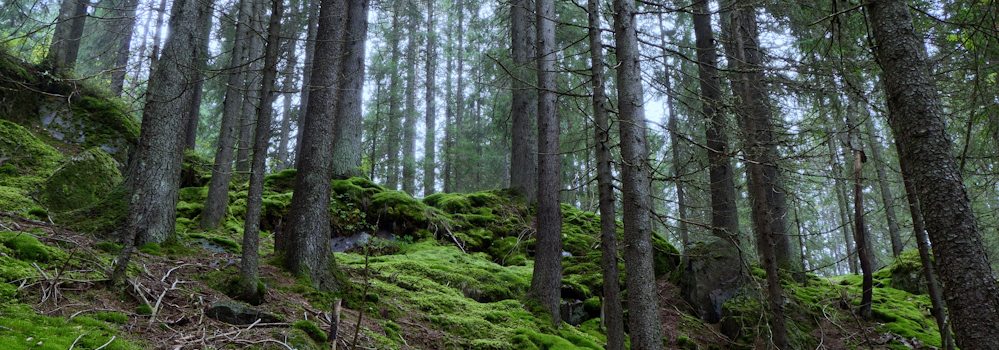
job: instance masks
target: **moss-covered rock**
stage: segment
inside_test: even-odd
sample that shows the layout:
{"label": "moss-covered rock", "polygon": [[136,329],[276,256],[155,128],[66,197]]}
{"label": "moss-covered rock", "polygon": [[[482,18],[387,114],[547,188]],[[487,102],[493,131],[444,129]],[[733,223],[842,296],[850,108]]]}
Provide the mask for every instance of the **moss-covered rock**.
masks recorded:
{"label": "moss-covered rock", "polygon": [[271,191],[282,193],[288,192],[293,190],[297,173],[297,169],[286,169],[278,173],[266,175],[264,181],[264,188]]}
{"label": "moss-covered rock", "polygon": [[54,212],[65,212],[82,208],[92,204],[101,199],[123,180],[118,162],[102,149],[98,148],[92,148],[73,157],[50,176],[41,188],[39,199],[44,205]]}
{"label": "moss-covered rock", "polygon": [[27,198],[25,190],[18,188],[6,186],[0,186],[0,211],[24,213],[37,205],[31,200]]}
{"label": "moss-covered rock", "polygon": [[[891,266],[887,269],[890,273],[890,286],[893,288],[906,291],[913,294],[924,294],[928,293],[928,289],[923,267],[918,251],[910,250],[904,252],[895,259]],[[883,278],[886,276],[879,276]]]}
{"label": "moss-covered rock", "polygon": [[33,134],[21,126],[7,120],[0,120],[0,167],[0,186],[14,187],[30,191],[34,190],[49,178],[65,157],[58,150],[36,138]]}
{"label": "moss-covered rock", "polygon": [[[710,323],[720,322],[723,303],[740,289],[748,279],[748,274],[744,270],[740,253],[736,247],[731,242],[715,237],[711,237],[698,242],[689,248],[688,253],[689,257],[688,264],[680,269],[680,273],[674,274],[672,278],[680,288],[682,296],[693,306],[695,314]],[[672,262],[663,262],[667,264]]]}

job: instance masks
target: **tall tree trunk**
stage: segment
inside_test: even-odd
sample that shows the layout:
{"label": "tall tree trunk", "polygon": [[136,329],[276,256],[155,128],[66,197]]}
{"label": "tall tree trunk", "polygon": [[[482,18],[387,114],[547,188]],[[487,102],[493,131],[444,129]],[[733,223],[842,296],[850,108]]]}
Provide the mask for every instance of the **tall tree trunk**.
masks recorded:
{"label": "tall tree trunk", "polygon": [[666,62],[668,55],[666,40],[667,34],[663,21],[663,14],[659,13],[658,18],[660,37],[660,43],[663,55],[663,82],[666,92],[668,117],[667,126],[671,148],[672,163],[675,179],[674,183],[676,188],[677,194],[678,223],[683,251],[683,262],[686,263],[689,257],[687,249],[690,245],[687,222],[688,218],[688,207],[684,183],[681,179],[686,170],[684,164],[683,155],[686,154],[685,148],[680,142],[680,136],[677,123],[675,103],[673,95],[669,66]]}
{"label": "tall tree trunk", "polygon": [[902,240],[899,226],[894,204],[894,200],[886,170],[886,164],[881,152],[881,146],[883,143],[877,141],[877,133],[873,126],[873,122],[871,117],[865,106],[861,106],[864,112],[866,133],[870,147],[872,160],[876,169],[882,200],[885,210],[885,215],[888,226],[892,247],[892,252],[895,257],[899,256],[904,249],[904,241]]}
{"label": "tall tree trunk", "polygon": [[416,107],[416,68],[418,40],[419,24],[419,15],[414,0],[406,0],[408,11],[408,38],[406,58],[406,96],[402,144],[402,190],[408,194],[415,195],[416,175],[415,142],[417,114]]}
{"label": "tall tree trunk", "polygon": [[600,0],[588,0],[587,4],[593,92],[593,104],[595,152],[599,198],[601,241],[601,268],[603,276],[603,287],[602,287],[604,306],[602,318],[606,327],[607,343],[606,350],[625,350],[623,314],[620,292],[620,284],[615,206],[615,196],[613,190],[613,182],[609,118],[606,107],[605,75],[600,26]]}
{"label": "tall tree trunk", "polygon": [[752,215],[757,235],[757,243],[763,265],[767,273],[768,300],[771,313],[770,323],[773,345],[779,349],[788,349],[788,336],[783,309],[783,293],[778,270],[799,271],[793,266],[790,249],[790,241],[787,235],[784,219],[786,215],[786,197],[779,185],[781,180],[780,173],[776,165],[778,155],[771,110],[767,103],[763,88],[762,55],[759,45],[755,8],[743,0],[736,0],[735,12],[730,16],[736,50],[732,56],[737,58],[735,68],[740,71],[736,90],[741,99],[740,122],[745,130],[745,145],[747,157],[747,174],[752,202]]}
{"label": "tall tree trunk", "polygon": [[128,62],[131,52],[131,40],[135,31],[136,15],[136,9],[138,5],[138,0],[124,0],[115,11],[116,16],[120,18],[115,20],[116,28],[120,34],[117,39],[118,49],[116,59],[116,64],[111,79],[111,91],[114,96],[120,96],[122,92],[127,71]]}
{"label": "tall tree trunk", "polygon": [[90,3],[88,0],[63,0],[60,8],[59,15],[56,19],[56,26],[46,59],[47,62],[52,65],[55,73],[59,72],[63,69],[72,69],[76,62],[80,47],[81,40],[87,15],[87,9]]}
{"label": "tall tree trunk", "polygon": [[[291,126],[291,122],[293,118],[293,114],[291,106],[291,101],[294,95],[293,91],[296,89],[294,80],[295,74],[295,67],[297,64],[297,58],[295,54],[295,41],[291,40],[286,43],[286,48],[285,53],[287,60],[283,74],[284,79],[281,85],[283,96],[282,117],[280,127],[280,137],[277,149],[276,162],[276,171],[282,171],[289,168],[291,164],[290,162],[288,145],[290,140]],[[297,18],[297,13],[292,6],[293,14],[288,17],[292,18]],[[293,25],[288,27],[296,28]]]}
{"label": "tall tree trunk", "polygon": [[834,183],[834,190],[836,194],[839,218],[841,226],[840,226],[844,239],[846,254],[845,260],[847,261],[850,273],[857,274],[858,270],[852,244],[852,229],[849,223],[849,218],[845,194],[843,187],[838,153],[835,144],[836,137],[830,137],[827,141],[830,157],[830,163],[832,171]]}
{"label": "tall tree trunk", "polygon": [[263,302],[264,291],[259,288],[259,229],[263,195],[264,178],[266,174],[267,150],[270,144],[272,105],[274,97],[273,89],[277,73],[277,63],[280,49],[281,19],[283,11],[283,0],[271,0],[272,8],[266,44],[260,95],[261,103],[257,110],[255,138],[251,172],[247,199],[240,270],[240,286],[241,294],[239,299],[253,305],[258,305]]}
{"label": "tall tree trunk", "polygon": [[523,194],[529,204],[535,202],[537,195],[537,179],[538,165],[536,124],[537,112],[536,93],[529,87],[535,75],[528,66],[534,55],[535,32],[532,28],[532,20],[530,14],[534,11],[533,0],[513,0],[511,4],[511,50],[516,75],[512,82],[511,130],[512,142],[510,164],[510,186],[514,192]]}
{"label": "tall tree trunk", "polygon": [[[538,173],[537,186],[538,190],[536,247],[535,264],[529,293],[531,298],[550,311],[552,320],[556,327],[561,321],[560,311],[562,270],[562,218],[559,198],[560,182],[560,163],[558,150],[559,140],[559,122],[556,110],[555,41],[555,20],[554,0],[535,0],[536,8],[538,89]],[[461,83],[461,75],[459,67],[459,86]]]}
{"label": "tall tree trunk", "polygon": [[632,349],[662,350],[661,325],[654,272],[650,216],[650,186],[648,156],[648,142],[645,128],[644,97],[641,77],[639,47],[635,16],[636,8],[635,2],[627,0],[614,0],[614,32],[618,65],[617,73],[622,169],[623,216],[625,239],[626,282],[628,293],[629,323]]}
{"label": "tall tree trunk", "polygon": [[297,123],[297,130],[294,168],[299,168],[298,155],[300,154],[305,124],[308,117],[308,104],[310,100],[310,94],[313,89],[311,81],[313,67],[313,63],[315,59],[316,38],[318,34],[319,4],[321,0],[308,0],[309,4],[307,34],[305,46],[305,56],[303,62],[303,79]]}
{"label": "tall tree trunk", "polygon": [[176,111],[186,111],[191,98],[189,90],[194,81],[201,79],[195,65],[201,17],[211,13],[212,1],[175,0],[169,24],[170,34],[163,51],[163,59],[152,74],[148,91],[149,103],[145,106],[139,141],[128,176],[131,187],[128,214],[124,227],[123,247],[117,259],[117,264],[112,276],[112,285],[116,292],[122,292],[126,285],[126,273],[133,248],[148,243],[161,243],[174,233],[184,142],[183,138],[176,137],[182,133],[186,120],[176,117]]}
{"label": "tall tree trunk", "polygon": [[[465,100],[464,90],[465,86],[464,77],[464,53],[465,49],[464,42],[464,5],[463,0],[457,0],[457,12],[458,19],[457,26],[460,30],[456,31],[457,38],[456,59],[456,80],[454,124],[451,154],[451,158],[457,158],[457,162],[462,163],[463,159],[460,151],[462,142]],[[456,174],[452,174],[452,189],[456,191],[463,191],[462,178],[460,173]]]}
{"label": "tall tree trunk", "polygon": [[242,173],[248,172],[250,165],[250,156],[253,145],[253,134],[257,109],[261,103],[259,83],[261,83],[262,73],[263,41],[262,43],[263,23],[265,13],[261,0],[252,0],[253,11],[249,21],[251,30],[249,37],[250,45],[247,69],[245,75],[245,95],[243,99],[242,116],[240,123],[238,145],[236,152],[236,171]]}
{"label": "tall tree trunk", "polygon": [[905,190],[913,225],[913,229],[916,240],[921,262],[923,267],[923,272],[932,306],[932,313],[936,320],[941,337],[942,347],[947,350],[954,350],[954,343],[947,317],[946,308],[933,266],[930,248],[920,211],[917,195],[908,164],[902,156],[903,149],[896,141],[896,146],[899,156],[899,164],[902,175]]}
{"label": "tall tree trunk", "polygon": [[194,150],[197,145],[197,139],[203,93],[204,84],[208,67],[209,43],[212,24],[212,16],[203,16],[200,26],[199,37],[196,38],[197,42],[196,64],[199,70],[199,79],[195,82],[191,92],[192,98],[188,114],[185,137],[185,148],[189,150]]}
{"label": "tall tree trunk", "polygon": [[347,0],[322,0],[318,27],[314,66],[311,80],[315,88],[310,92],[306,123],[303,130],[302,146],[298,161],[299,167],[288,215],[289,219],[281,249],[286,255],[286,267],[294,273],[309,276],[313,284],[318,290],[326,292],[338,290],[343,287],[335,272],[336,264],[329,242],[331,236],[329,211],[330,199],[332,148],[333,144],[327,138],[334,133],[334,125],[338,102],[336,87],[342,72],[344,43],[348,6]]}
{"label": "tall tree trunk", "polygon": [[860,140],[858,127],[853,118],[847,113],[847,130],[849,130],[849,144],[853,153],[854,189],[854,205],[855,239],[862,272],[862,299],[859,311],[861,318],[871,318],[871,307],[873,295],[873,269],[870,257],[870,245],[869,236],[865,222],[863,183],[863,164],[867,158]]}
{"label": "tall tree trunk", "polygon": [[402,24],[400,20],[402,9],[401,3],[405,0],[392,0],[392,27],[388,39],[391,50],[390,67],[389,99],[390,103],[388,119],[387,136],[387,154],[385,163],[387,168],[386,175],[386,187],[391,190],[398,190],[399,172],[399,153],[401,125],[400,100],[401,79],[398,68],[401,57],[399,44]]}
{"label": "tall tree trunk", "polygon": [[249,20],[253,9],[251,0],[240,0],[236,39],[229,64],[225,96],[223,102],[223,114],[221,120],[216,153],[206,201],[201,216],[201,228],[208,230],[217,229],[225,216],[235,153],[243,97],[241,89],[244,85],[244,79],[249,47],[248,37],[250,33]]}
{"label": "tall tree trunk", "polygon": [[877,60],[883,71],[883,84],[889,109],[889,122],[903,151],[901,156],[910,166],[914,186],[919,198],[920,209],[935,255],[935,267],[939,271],[946,301],[950,311],[957,347],[964,349],[987,349],[999,344],[999,293],[964,183],[951,150],[953,145],[946,135],[945,121],[936,85],[931,76],[921,33],[915,32],[912,17],[904,0],[876,0],[867,4],[873,36],[877,44],[873,49]]}
{"label": "tall tree trunk", "polygon": [[344,178],[363,175],[361,171],[362,135],[363,128],[362,119],[363,88],[365,73],[364,59],[365,55],[365,47],[368,25],[367,20],[370,0],[348,0],[348,7],[346,36],[347,40],[344,45],[345,54],[342,79],[338,85],[339,109],[336,118],[332,166],[333,166],[333,177]]}
{"label": "tall tree trunk", "polygon": [[436,174],[435,175],[436,163],[436,154],[435,150],[436,144],[436,88],[435,79],[437,67],[437,48],[436,50],[437,38],[435,28],[435,12],[434,8],[435,0],[427,0],[427,10],[428,14],[427,27],[426,84],[426,108],[425,129],[423,171],[424,171],[423,186],[424,197],[431,195],[435,192]]}
{"label": "tall tree trunk", "polygon": [[155,9],[158,13],[156,18],[154,35],[153,38],[153,43],[150,55],[150,75],[151,75],[160,57],[160,52],[163,24],[166,8],[167,0],[160,0],[159,7]]}
{"label": "tall tree trunk", "polygon": [[453,159],[452,155],[453,149],[453,122],[454,118],[453,101],[454,96],[452,74],[454,62],[454,46],[453,37],[456,30],[452,25],[448,31],[448,41],[446,71],[445,126],[444,148],[444,170],[443,174],[444,180],[444,192],[449,193],[454,191],[452,176],[452,167]]}

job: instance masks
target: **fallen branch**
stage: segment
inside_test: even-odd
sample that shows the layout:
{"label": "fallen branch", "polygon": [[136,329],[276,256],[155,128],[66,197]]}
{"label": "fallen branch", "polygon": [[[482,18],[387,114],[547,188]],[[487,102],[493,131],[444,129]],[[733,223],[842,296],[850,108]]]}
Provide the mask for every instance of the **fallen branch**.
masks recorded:
{"label": "fallen branch", "polygon": [[90,332],[90,331],[94,329],[92,327],[91,329],[79,335],[74,341],[71,345],[68,350],[72,350],[80,339]]}
{"label": "fallen branch", "polygon": [[100,350],[106,347],[112,342],[116,339],[116,336],[112,336],[110,340],[103,345],[99,347],[94,349],[95,350]]}

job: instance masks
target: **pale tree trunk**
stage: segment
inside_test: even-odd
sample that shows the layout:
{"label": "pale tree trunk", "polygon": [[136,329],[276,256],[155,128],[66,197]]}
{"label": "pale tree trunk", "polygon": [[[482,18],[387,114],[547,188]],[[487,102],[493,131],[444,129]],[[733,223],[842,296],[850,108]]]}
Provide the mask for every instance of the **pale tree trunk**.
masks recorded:
{"label": "pale tree trunk", "polygon": [[788,349],[788,334],[783,308],[783,293],[778,270],[797,271],[791,260],[790,241],[786,233],[785,221],[786,211],[786,198],[780,187],[781,176],[776,164],[778,153],[770,107],[766,104],[766,95],[763,90],[762,53],[759,48],[758,31],[755,8],[741,0],[737,0],[730,27],[734,31],[731,36],[735,41],[735,51],[731,56],[736,58],[734,66],[739,72],[736,92],[740,95],[741,109],[739,113],[740,122],[745,130],[745,144],[747,159],[747,175],[752,206],[752,216],[757,235],[757,245],[767,276],[768,301],[771,314],[769,321],[774,346],[779,349]]}
{"label": "pale tree trunk", "polygon": [[61,5],[59,15],[56,19],[56,26],[46,59],[47,62],[52,65],[55,73],[61,72],[62,69],[72,69],[76,62],[79,51],[89,4],[89,0],[64,0]]}
{"label": "pale tree trunk", "polygon": [[313,90],[311,81],[313,65],[315,58],[316,37],[318,28],[319,4],[320,0],[309,0],[309,6],[307,32],[307,36],[305,46],[305,56],[303,62],[303,71],[302,86],[297,124],[297,130],[294,167],[298,169],[299,163],[299,159],[298,155],[300,154],[305,123],[308,117],[307,111],[310,98],[310,92]]}
{"label": "pale tree trunk", "polygon": [[206,73],[208,66],[207,62],[209,53],[209,38],[212,25],[212,15],[202,16],[199,35],[196,39],[197,43],[196,63],[199,70],[199,78],[192,88],[192,99],[189,110],[188,122],[186,126],[185,143],[185,148],[189,150],[195,150],[197,143],[198,125],[199,125],[204,83],[207,75]]}
{"label": "pale tree trunk", "polygon": [[453,159],[452,155],[453,149],[453,135],[452,131],[453,127],[452,123],[454,118],[453,101],[454,96],[452,74],[454,62],[454,45],[453,38],[455,30],[452,24],[448,31],[448,41],[446,71],[445,124],[444,151],[444,169],[443,173],[444,181],[444,192],[449,193],[454,191],[452,180],[452,165]]}
{"label": "pale tree trunk", "polygon": [[890,236],[893,256],[899,256],[904,249],[904,241],[902,240],[897,216],[895,211],[894,200],[886,170],[886,164],[881,152],[881,145],[884,143],[878,142],[877,133],[873,126],[873,121],[865,106],[860,106],[864,110],[866,133],[871,151],[871,159],[874,163],[880,188],[881,195]]}
{"label": "pale tree trunk", "polygon": [[[293,40],[286,43],[287,47],[285,51],[287,59],[285,69],[283,73],[284,79],[281,85],[283,94],[282,116],[280,129],[279,144],[277,150],[275,170],[279,172],[289,168],[290,162],[288,146],[290,139],[292,114],[291,101],[294,94],[295,86],[294,82],[295,72],[295,67],[297,63],[297,59],[294,49],[295,45]],[[291,18],[296,18],[298,15],[292,15]]]}
{"label": "pale tree trunk", "polygon": [[587,6],[589,26],[589,36],[593,93],[593,104],[595,152],[599,198],[599,210],[601,217],[601,268],[603,276],[603,309],[602,320],[606,327],[607,343],[606,350],[625,350],[623,314],[620,292],[620,278],[619,274],[617,232],[615,208],[615,196],[613,190],[613,181],[609,119],[606,107],[605,75],[600,26],[600,0],[588,0]]}
{"label": "pale tree trunk", "polygon": [[201,79],[195,65],[201,16],[211,13],[212,1],[175,0],[169,24],[171,34],[164,47],[163,58],[154,71],[150,80],[148,103],[145,107],[139,141],[128,176],[131,185],[129,200],[129,213],[123,228],[123,247],[117,259],[117,264],[112,276],[112,286],[116,292],[123,292],[126,285],[126,273],[133,248],[148,243],[161,243],[174,233],[184,142],[183,138],[176,136],[182,134],[186,122],[183,117],[176,117],[176,111],[186,111],[191,98],[189,90],[196,80]]}
{"label": "pale tree trunk", "polygon": [[836,137],[830,137],[827,141],[830,157],[830,163],[832,171],[834,183],[834,190],[836,194],[839,218],[841,231],[843,235],[846,253],[845,259],[848,264],[850,273],[858,274],[858,269],[852,243],[852,229],[849,223],[847,206],[842,181],[838,152],[835,143]]}
{"label": "pale tree trunk", "polygon": [[400,40],[402,23],[400,19],[402,10],[401,2],[405,0],[392,0],[392,27],[387,40],[391,51],[390,61],[389,108],[386,140],[387,145],[386,166],[386,180],[385,187],[391,190],[398,190],[399,174],[399,154],[401,125],[400,98],[401,81],[398,67],[401,59]]}
{"label": "pale tree trunk", "polygon": [[258,289],[259,279],[259,231],[264,180],[266,173],[267,150],[269,146],[271,133],[270,129],[271,115],[273,111],[272,104],[274,97],[273,89],[277,73],[277,64],[280,48],[281,18],[283,11],[283,0],[272,0],[272,8],[264,57],[261,91],[261,104],[257,111],[253,158],[247,199],[240,269],[240,286],[241,294],[239,299],[253,305],[260,305],[263,301],[263,290]]}
{"label": "pale tree trunk", "polygon": [[363,127],[362,120],[362,106],[363,98],[362,91],[364,83],[365,69],[364,63],[365,47],[368,25],[367,21],[370,0],[348,0],[348,7],[346,37],[342,79],[338,86],[338,93],[339,99],[335,133],[332,164],[333,168],[333,176],[337,178],[346,178],[363,175],[361,171],[362,136]]}
{"label": "pale tree trunk", "polygon": [[158,13],[156,18],[154,35],[153,38],[153,43],[150,55],[150,77],[160,57],[160,52],[163,23],[167,4],[167,0],[160,0],[159,7],[155,9]]}
{"label": "pale tree trunk", "polygon": [[[458,16],[457,28],[459,29],[456,33],[457,37],[456,60],[456,84],[455,99],[454,128],[452,132],[452,140],[451,155],[453,161],[457,157],[457,164],[463,164],[462,158],[454,145],[461,145],[462,135],[464,131],[463,126],[465,101],[464,88],[465,86],[463,70],[464,66],[464,33],[465,29],[464,24],[464,5],[463,0],[458,0],[457,8]],[[463,191],[461,172],[457,174],[451,173],[452,190],[457,191]]]}
{"label": "pale tree trunk", "polygon": [[[530,287],[529,296],[550,312],[554,324],[557,328],[561,320],[560,312],[562,269],[562,218],[559,198],[560,182],[560,163],[558,150],[559,138],[559,123],[556,110],[555,41],[555,20],[554,0],[536,0],[537,51],[536,55],[538,74],[538,174],[537,185],[538,191],[535,265]],[[461,84],[461,75],[459,67],[459,87]]]}
{"label": "pale tree trunk", "polygon": [[643,106],[644,98],[639,61],[640,57],[635,16],[636,6],[632,0],[614,0],[615,17],[614,28],[618,66],[617,73],[622,169],[623,216],[625,239],[626,284],[628,292],[629,324],[632,348],[650,350],[662,349],[662,328],[659,316],[658,300],[654,275],[652,237],[650,221],[650,185],[645,115]]}
{"label": "pale tree trunk", "polygon": [[663,21],[663,14],[659,14],[658,19],[660,35],[660,43],[663,55],[663,82],[666,90],[668,118],[666,129],[669,134],[673,171],[676,179],[674,183],[677,193],[678,223],[683,251],[683,262],[687,261],[688,255],[687,249],[690,244],[687,223],[688,219],[688,205],[686,199],[686,194],[682,179],[685,169],[685,160],[686,148],[681,144],[677,123],[675,103],[673,95],[669,67],[665,62],[668,55],[666,40],[667,34]]}
{"label": "pale tree trunk", "polygon": [[876,0],[867,4],[873,36],[877,44],[873,49],[878,62],[883,71],[883,84],[889,111],[889,121],[899,145],[903,148],[902,159],[908,163],[924,221],[935,255],[935,267],[940,273],[940,281],[944,287],[944,295],[949,309],[957,347],[963,349],[990,349],[999,344],[999,293],[962,177],[952,153],[953,144],[947,137],[942,105],[926,59],[926,51],[921,34],[915,31],[912,18],[906,3],[900,0]]}
{"label": "pale tree trunk", "polygon": [[862,275],[862,299],[859,311],[861,318],[871,318],[871,307],[873,295],[873,269],[870,257],[870,245],[869,236],[865,221],[863,183],[863,164],[867,160],[860,140],[858,127],[851,115],[847,114],[847,123],[846,127],[849,133],[849,144],[853,154],[854,188],[854,208],[855,238]]}
{"label": "pale tree trunk", "polygon": [[280,249],[286,256],[285,266],[294,273],[311,276],[312,284],[320,291],[326,292],[339,290],[344,282],[337,279],[335,271],[336,263],[329,242],[331,236],[329,211],[331,184],[332,143],[327,138],[334,133],[334,125],[338,103],[336,86],[342,71],[348,5],[346,0],[322,0],[317,35],[317,43],[311,81],[315,88],[310,94],[306,123],[303,130],[302,145],[298,161],[299,167],[288,215],[289,218]]}
{"label": "pale tree trunk", "polygon": [[534,203],[537,195],[537,179],[538,165],[536,124],[537,112],[536,94],[528,85],[533,83],[534,74],[528,65],[534,56],[535,33],[532,29],[532,20],[530,15],[534,8],[533,0],[516,0],[511,2],[511,49],[515,72],[515,76],[512,82],[511,131],[512,142],[509,174],[511,190],[524,195],[528,204]]}
{"label": "pale tree trunk", "polygon": [[416,74],[417,48],[419,44],[418,36],[419,28],[419,15],[414,0],[407,0],[408,14],[408,40],[406,58],[406,95],[402,144],[402,191],[411,195],[415,195],[416,173],[415,146],[417,113],[416,108]]}
{"label": "pale tree trunk", "polygon": [[927,238],[922,218],[920,214],[919,204],[915,187],[912,181],[912,175],[909,171],[908,164],[902,156],[903,150],[896,141],[896,148],[899,155],[899,164],[913,225],[913,229],[925,278],[927,282],[927,291],[931,300],[932,308],[931,312],[936,320],[941,337],[942,347],[948,350],[954,350],[954,343],[947,317],[946,308],[933,266],[929,242]]}
{"label": "pale tree trunk", "polygon": [[138,0],[124,0],[114,12],[119,18],[115,21],[116,25],[116,29],[120,32],[118,39],[118,49],[116,59],[116,65],[111,77],[111,91],[114,96],[120,96],[123,90],[124,82],[127,72],[128,61],[131,53],[131,40],[135,30],[136,17],[136,9],[138,4]]}
{"label": "pale tree trunk", "polygon": [[261,83],[262,73],[263,42],[261,37],[263,32],[263,20],[265,13],[261,0],[252,0],[253,11],[249,21],[251,30],[249,37],[250,45],[247,70],[245,74],[246,94],[243,99],[242,116],[240,123],[238,144],[236,156],[236,164],[235,171],[243,173],[249,172],[251,150],[253,146],[253,134],[257,109],[260,103],[260,91],[259,84]]}
{"label": "pale tree trunk", "polygon": [[241,89],[244,85],[245,70],[249,47],[248,37],[250,33],[249,20],[253,9],[251,0],[240,0],[236,39],[234,44],[228,71],[226,90],[223,102],[223,114],[221,119],[214,165],[205,204],[201,216],[201,228],[208,230],[217,229],[225,215],[228,202],[228,194],[237,139],[243,95]]}
{"label": "pale tree trunk", "polygon": [[436,50],[437,38],[435,28],[435,13],[434,8],[435,0],[427,0],[427,10],[428,14],[427,27],[426,86],[426,111],[423,168],[424,173],[423,184],[423,191],[424,197],[431,195],[435,192],[436,174],[436,162],[435,158],[436,136],[436,86],[435,82],[437,62],[437,48]]}

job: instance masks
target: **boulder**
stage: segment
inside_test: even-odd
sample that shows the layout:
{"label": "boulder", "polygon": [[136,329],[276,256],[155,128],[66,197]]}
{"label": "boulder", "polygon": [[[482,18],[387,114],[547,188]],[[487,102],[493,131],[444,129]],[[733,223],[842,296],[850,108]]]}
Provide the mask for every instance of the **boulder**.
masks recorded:
{"label": "boulder", "polygon": [[101,199],[123,180],[117,161],[101,148],[92,148],[81,153],[72,158],[52,174],[43,185],[40,194],[40,201],[50,210],[56,212],[65,212],[85,207]]}
{"label": "boulder", "polygon": [[914,294],[928,294],[927,282],[924,274],[923,267],[918,252],[914,250],[904,251],[904,252],[896,258],[890,268],[891,276],[890,287]]}
{"label": "boulder", "polygon": [[259,318],[261,323],[272,323],[283,322],[278,316],[253,309],[239,303],[231,301],[219,301],[212,304],[205,314],[210,318],[223,322],[236,325],[245,325],[255,323]]}
{"label": "boulder", "polygon": [[747,277],[743,267],[738,249],[731,242],[716,237],[712,237],[702,241],[698,242],[690,248],[688,262],[684,265],[676,282],[681,287],[682,297],[693,306],[695,314],[710,323],[718,323],[721,319],[722,305],[738,291],[745,284]]}

